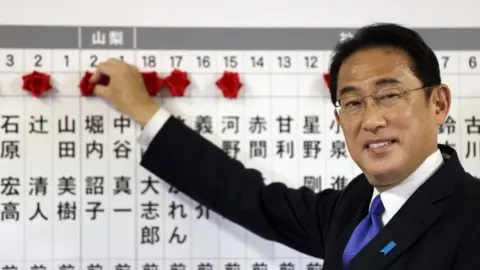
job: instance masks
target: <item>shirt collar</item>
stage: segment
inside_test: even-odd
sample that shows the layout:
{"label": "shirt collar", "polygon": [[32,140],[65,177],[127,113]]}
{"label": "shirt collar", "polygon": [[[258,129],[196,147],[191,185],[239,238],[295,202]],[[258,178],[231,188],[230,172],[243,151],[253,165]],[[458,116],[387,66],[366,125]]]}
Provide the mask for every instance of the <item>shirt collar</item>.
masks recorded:
{"label": "shirt collar", "polygon": [[392,188],[380,193],[375,188],[373,193],[372,200],[379,194],[380,194],[385,210],[386,219],[389,220],[402,206],[409,197],[443,164],[443,157],[439,149],[438,149],[425,160],[414,172],[398,185]]}

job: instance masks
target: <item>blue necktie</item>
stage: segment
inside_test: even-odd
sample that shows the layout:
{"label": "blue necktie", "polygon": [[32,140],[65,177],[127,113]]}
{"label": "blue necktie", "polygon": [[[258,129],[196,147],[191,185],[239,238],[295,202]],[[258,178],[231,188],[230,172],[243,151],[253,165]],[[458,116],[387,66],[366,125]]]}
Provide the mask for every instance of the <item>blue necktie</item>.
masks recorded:
{"label": "blue necktie", "polygon": [[343,265],[346,267],[354,256],[366,245],[370,242],[373,237],[377,235],[380,230],[383,226],[381,216],[385,210],[381,198],[378,194],[373,201],[371,208],[368,214],[359,224],[355,229],[345,248],[343,256]]}

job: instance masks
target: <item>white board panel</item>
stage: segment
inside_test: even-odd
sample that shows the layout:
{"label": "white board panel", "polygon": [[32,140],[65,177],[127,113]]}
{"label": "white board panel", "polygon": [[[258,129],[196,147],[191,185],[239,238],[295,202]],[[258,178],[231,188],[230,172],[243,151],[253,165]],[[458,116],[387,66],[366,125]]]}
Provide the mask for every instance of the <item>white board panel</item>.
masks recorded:
{"label": "white board panel", "polygon": [[[340,188],[359,172],[348,156],[341,132],[333,120],[333,111],[322,75],[327,70],[330,50],[338,39],[366,23],[377,21],[399,22],[416,27],[437,53],[442,65],[442,77],[453,90],[453,105],[448,123],[440,128],[440,141],[455,145],[468,172],[480,175],[478,164],[480,153],[479,67],[475,64],[480,55],[480,17],[476,16],[480,6],[476,1],[436,1],[435,6],[423,1],[403,1],[397,5],[382,1],[242,1],[237,4],[227,1],[188,2],[184,1],[34,1],[2,1],[0,12],[0,105],[0,175],[2,188],[0,194],[0,266],[5,269],[114,270],[199,269],[249,270],[294,269],[320,270],[322,262],[259,238],[198,205],[181,194],[173,191],[160,180],[138,166],[142,150],[136,142],[140,128],[110,108],[100,99],[81,96],[77,87],[85,71],[92,69],[92,63],[111,57],[121,57],[147,71],[154,71],[167,78],[175,68],[186,72],[191,82],[184,97],[171,97],[168,88],[163,89],[157,99],[208,138],[220,137],[219,145],[249,166],[261,170],[268,182],[281,181],[293,187],[308,185],[313,189]],[[35,71],[50,76],[54,89],[48,96],[37,98],[22,90],[22,76]],[[239,72],[243,86],[237,99],[224,98],[215,83],[226,70]]]}

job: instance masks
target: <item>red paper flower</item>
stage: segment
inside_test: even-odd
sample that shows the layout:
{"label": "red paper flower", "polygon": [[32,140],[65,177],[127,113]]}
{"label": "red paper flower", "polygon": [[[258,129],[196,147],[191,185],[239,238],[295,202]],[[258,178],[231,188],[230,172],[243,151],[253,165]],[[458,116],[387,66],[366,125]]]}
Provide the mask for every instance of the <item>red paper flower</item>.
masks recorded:
{"label": "red paper flower", "polygon": [[146,88],[147,88],[147,90],[151,96],[156,96],[160,91],[164,85],[164,80],[158,76],[158,74],[154,71],[150,71],[152,72],[143,72],[142,75],[143,80]]}
{"label": "red paper flower", "polygon": [[324,73],[323,76],[325,82],[328,89],[330,89],[330,74],[328,73]]}
{"label": "red paper flower", "polygon": [[82,96],[89,96],[93,95],[93,90],[96,84],[104,85],[108,85],[109,83],[109,77],[107,76],[102,76],[98,83],[92,83],[89,81],[93,73],[86,71],[78,86],[82,94]]}
{"label": "red paper flower", "polygon": [[169,76],[165,78],[165,82],[172,96],[184,96],[186,89],[190,84],[187,73],[177,69],[174,69]]}
{"label": "red paper flower", "polygon": [[231,98],[236,98],[238,95],[239,90],[240,90],[243,85],[241,81],[240,80],[239,74],[236,72],[225,71],[220,79],[216,81],[216,85],[219,87],[222,92],[224,97]]}
{"label": "red paper flower", "polygon": [[51,79],[50,75],[43,73],[35,71],[32,72],[32,73],[22,76],[23,84],[22,88],[27,91],[29,92],[36,97],[39,97],[44,93],[52,89],[52,86],[50,81]]}

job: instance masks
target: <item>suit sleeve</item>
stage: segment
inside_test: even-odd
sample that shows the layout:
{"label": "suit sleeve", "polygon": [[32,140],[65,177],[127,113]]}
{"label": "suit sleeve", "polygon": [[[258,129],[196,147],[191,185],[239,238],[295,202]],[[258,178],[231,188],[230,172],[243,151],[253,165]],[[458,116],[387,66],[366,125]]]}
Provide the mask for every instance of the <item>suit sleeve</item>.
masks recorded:
{"label": "suit sleeve", "polygon": [[320,258],[324,257],[325,249],[324,245],[332,213],[339,193],[334,190],[325,190],[317,194],[305,187],[297,189],[290,188],[282,183],[274,183],[266,185],[260,172],[256,170],[247,168],[240,162],[231,158],[215,145],[175,118],[170,116],[149,143],[141,162],[142,166],[196,201],[204,205],[229,220],[266,239],[284,244],[303,253]]}

